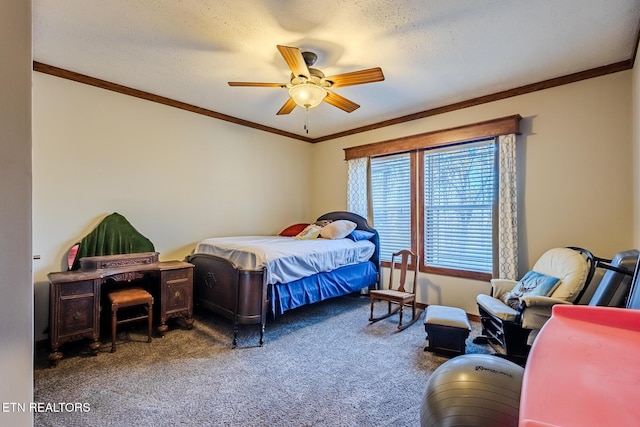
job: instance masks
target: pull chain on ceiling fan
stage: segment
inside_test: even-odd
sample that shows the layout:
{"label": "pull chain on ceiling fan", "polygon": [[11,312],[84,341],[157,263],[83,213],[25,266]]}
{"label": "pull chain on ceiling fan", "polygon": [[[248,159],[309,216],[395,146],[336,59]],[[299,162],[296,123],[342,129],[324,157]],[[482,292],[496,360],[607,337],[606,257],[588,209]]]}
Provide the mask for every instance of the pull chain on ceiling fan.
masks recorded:
{"label": "pull chain on ceiling fan", "polygon": [[[289,89],[289,98],[276,114],[279,115],[289,114],[297,105],[308,110],[317,106],[324,101],[344,111],[350,113],[361,106],[328,89],[333,88],[383,81],[384,77],[382,70],[378,67],[325,77],[322,71],[311,67],[317,61],[317,55],[312,52],[301,52],[299,48],[278,45],[277,48],[292,72],[289,83],[232,82],[227,82],[231,86],[262,87],[275,87]],[[308,134],[307,121],[304,127]]]}

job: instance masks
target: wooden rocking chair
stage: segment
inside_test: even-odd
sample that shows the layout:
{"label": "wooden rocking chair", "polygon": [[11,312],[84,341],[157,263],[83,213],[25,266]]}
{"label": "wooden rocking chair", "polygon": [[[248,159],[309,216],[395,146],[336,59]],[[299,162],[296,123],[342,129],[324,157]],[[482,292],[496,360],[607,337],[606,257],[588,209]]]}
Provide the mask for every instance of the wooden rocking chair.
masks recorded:
{"label": "wooden rocking chair", "polygon": [[[422,310],[416,314],[416,300],[415,295],[416,291],[418,256],[411,251],[407,250],[402,250],[392,254],[391,265],[388,289],[374,290],[370,290],[371,310],[369,321],[373,323],[389,317],[395,313],[399,313],[399,317],[398,330],[403,330],[412,325],[419,318]],[[387,301],[388,305],[387,313],[379,317],[374,317],[374,305],[375,301]],[[394,288],[394,270],[396,270],[396,264],[395,259],[397,256],[401,257],[400,268],[400,279],[397,288]],[[410,290],[405,289],[406,276],[410,265],[414,266],[413,284]],[[403,325],[403,308],[410,305],[412,309],[412,317],[410,321]],[[392,311],[392,304],[395,305]]]}

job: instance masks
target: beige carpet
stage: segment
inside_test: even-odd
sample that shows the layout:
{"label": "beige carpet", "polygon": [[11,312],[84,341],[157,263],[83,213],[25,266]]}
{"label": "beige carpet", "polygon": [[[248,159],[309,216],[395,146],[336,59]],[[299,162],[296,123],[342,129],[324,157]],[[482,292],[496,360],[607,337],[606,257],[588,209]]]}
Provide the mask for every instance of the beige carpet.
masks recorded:
{"label": "beige carpet", "polygon": [[[426,334],[421,320],[402,332],[396,332],[396,317],[373,324],[368,323],[368,297],[346,296],[294,310],[268,322],[264,347],[259,347],[257,326],[241,326],[238,349],[231,349],[232,326],[229,321],[207,312],[197,311],[193,330],[184,330],[176,321],[164,338],[155,338],[150,345],[145,342],[144,328],[120,333],[118,352],[111,354],[108,340],[104,341],[97,358],[86,354],[87,343],[70,343],[62,347],[65,357],[55,369],[47,368],[46,351],[37,353],[34,376],[34,402],[59,404],[50,406],[51,411],[35,414],[35,426],[369,426],[418,426],[420,404],[430,373],[449,358],[423,351]],[[474,329],[467,342],[467,353],[490,353],[490,349],[470,342],[479,332],[479,325],[474,323]],[[81,411],[67,411],[79,406]]]}

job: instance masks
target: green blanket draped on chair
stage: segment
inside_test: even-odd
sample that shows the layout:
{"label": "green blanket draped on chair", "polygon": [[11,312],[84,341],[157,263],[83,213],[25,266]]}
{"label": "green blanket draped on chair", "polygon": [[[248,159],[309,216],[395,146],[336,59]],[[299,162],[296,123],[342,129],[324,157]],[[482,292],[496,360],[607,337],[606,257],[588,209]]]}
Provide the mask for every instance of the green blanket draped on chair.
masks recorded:
{"label": "green blanket draped on chair", "polygon": [[154,252],[155,250],[153,243],[134,228],[125,217],[117,213],[113,213],[102,220],[100,224],[80,241],[80,245],[72,269],[77,270],[80,266],[79,260],[83,257],[134,253],[145,252]]}

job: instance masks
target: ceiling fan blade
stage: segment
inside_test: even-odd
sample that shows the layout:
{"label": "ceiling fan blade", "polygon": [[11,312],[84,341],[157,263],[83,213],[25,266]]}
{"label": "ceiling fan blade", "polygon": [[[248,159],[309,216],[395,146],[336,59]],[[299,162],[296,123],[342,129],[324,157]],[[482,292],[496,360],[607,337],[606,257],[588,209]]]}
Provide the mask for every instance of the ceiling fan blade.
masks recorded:
{"label": "ceiling fan blade", "polygon": [[234,86],[255,87],[277,87],[284,88],[288,85],[280,83],[270,83],[250,82],[228,82],[229,86]]}
{"label": "ceiling fan blade", "polygon": [[310,77],[310,73],[305,61],[300,50],[298,48],[279,45],[276,45],[279,51],[290,68],[295,76],[303,76],[308,79]]}
{"label": "ceiling fan blade", "polygon": [[296,104],[293,99],[290,96],[287,101],[285,103],[277,113],[277,115],[283,115],[291,113],[296,106]]}
{"label": "ceiling fan blade", "polygon": [[327,91],[327,95],[323,100],[328,103],[349,113],[350,113],[359,108],[361,106],[331,91]]}
{"label": "ceiling fan blade", "polygon": [[380,81],[383,81],[385,78],[380,67],[373,68],[357,71],[336,75],[327,77],[323,80],[332,82],[331,87],[341,87],[368,83]]}

